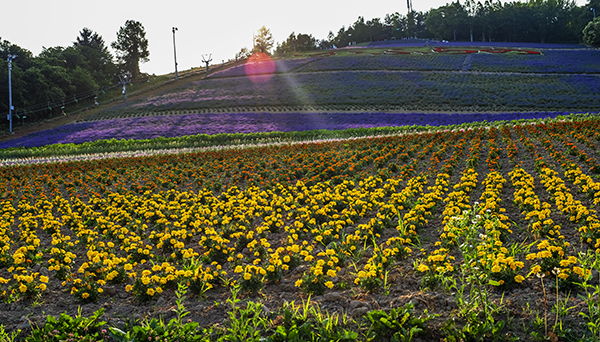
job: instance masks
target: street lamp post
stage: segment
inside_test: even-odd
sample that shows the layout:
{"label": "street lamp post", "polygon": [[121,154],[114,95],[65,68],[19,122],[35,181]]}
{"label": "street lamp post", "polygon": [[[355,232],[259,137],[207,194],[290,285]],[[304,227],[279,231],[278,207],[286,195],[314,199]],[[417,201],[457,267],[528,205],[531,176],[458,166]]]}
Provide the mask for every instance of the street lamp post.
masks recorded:
{"label": "street lamp post", "polygon": [[175,33],[178,29],[175,27],[172,28],[173,36],[174,53],[175,69],[175,78],[177,81],[178,77],[177,68],[176,51],[175,38]]}
{"label": "street lamp post", "polygon": [[13,109],[12,100],[12,87],[11,80],[12,62],[16,55],[9,54],[7,60],[8,64],[9,92],[9,111],[8,115],[9,125],[9,129],[10,133],[13,133],[12,124],[12,112],[14,108]]}

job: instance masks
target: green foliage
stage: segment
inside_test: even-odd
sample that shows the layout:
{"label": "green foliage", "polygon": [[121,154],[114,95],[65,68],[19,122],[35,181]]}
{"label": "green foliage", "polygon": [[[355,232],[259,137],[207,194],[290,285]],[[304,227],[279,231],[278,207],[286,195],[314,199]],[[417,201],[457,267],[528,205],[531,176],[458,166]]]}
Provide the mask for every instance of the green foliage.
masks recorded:
{"label": "green foliage", "polygon": [[31,335],[24,339],[28,342],[43,342],[77,341],[97,341],[102,339],[106,336],[101,328],[107,323],[98,319],[105,313],[103,307],[97,311],[89,318],[82,317],[80,308],[78,313],[74,318],[64,313],[61,314],[57,320],[54,316],[48,316],[45,325],[38,329],[33,329]]}
{"label": "green foliage", "polygon": [[[0,63],[0,84],[8,81],[8,76],[6,70],[6,55],[10,53],[18,56],[13,60],[12,83],[13,106],[15,106],[17,119],[27,117],[26,122],[39,120],[61,113],[61,106],[65,106],[70,110],[82,109],[93,103],[93,98],[100,89],[110,87],[114,82],[114,78],[117,70],[112,60],[112,56],[105,45],[101,36],[85,27],[73,46],[44,48],[40,54],[35,57],[28,51],[6,41],[0,41],[0,56],[5,61]],[[4,111],[8,110],[8,85],[0,87],[0,110]]]}
{"label": "green foliage", "polygon": [[278,44],[275,53],[276,55],[281,56],[290,53],[305,51],[313,50],[317,50],[317,41],[312,35],[304,34],[299,33],[297,36],[293,31],[285,42]]}
{"label": "green foliage", "polygon": [[3,325],[1,323],[0,326],[0,341],[3,342],[14,342],[21,331],[20,330],[14,331],[9,335],[5,330]]}
{"label": "green foliage", "polygon": [[124,26],[121,27],[117,33],[117,40],[110,45],[117,51],[117,58],[122,64],[122,68],[126,71],[130,72],[133,78],[135,79],[140,75],[139,62],[149,62],[148,41],[144,27],[140,22],[132,20],[127,20]]}
{"label": "green foliage", "polygon": [[366,341],[382,341],[405,342],[412,341],[413,338],[423,332],[425,327],[425,323],[438,315],[429,315],[426,309],[422,316],[416,317],[413,316],[414,310],[414,306],[412,302],[408,302],[403,308],[391,309],[389,313],[382,310],[375,310],[367,313],[366,317],[370,324],[369,328],[366,334],[367,338]]}
{"label": "green foliage", "polygon": [[154,318],[139,325],[134,326],[126,332],[114,327],[110,327],[110,337],[117,342],[144,341],[156,341],[160,340],[167,341],[192,342],[201,341],[207,341],[212,329],[200,329],[198,323],[194,322],[190,322],[183,324],[183,320],[189,313],[183,304],[187,290],[186,285],[178,284],[178,289],[176,292],[176,300],[177,308],[172,310],[176,312],[176,317],[170,320],[166,325],[163,320]]}
{"label": "green foliage", "polygon": [[262,26],[258,31],[258,33],[254,36],[253,43],[253,48],[252,53],[262,53],[270,55],[272,47],[273,47],[274,43],[273,37],[271,31],[266,26]]}
{"label": "green foliage", "polygon": [[600,16],[591,21],[587,24],[583,31],[583,40],[584,44],[596,47],[600,47]]}
{"label": "green foliage", "polygon": [[300,306],[295,306],[294,302],[288,303],[286,302],[280,311],[278,316],[283,321],[273,329],[271,335],[264,340],[271,342],[293,342],[316,341],[333,341],[346,342],[357,341],[359,334],[354,331],[345,330],[346,322],[339,322],[339,316],[333,316],[328,314],[324,315],[317,309],[310,305],[310,301],[306,301]]}
{"label": "green foliage", "polygon": [[477,205],[472,209],[463,213],[465,219],[460,218],[457,222],[463,228],[457,231],[456,244],[463,261],[458,268],[457,274],[459,279],[444,276],[442,280],[446,288],[454,293],[457,306],[457,317],[462,318],[466,324],[461,328],[457,328],[455,319],[449,319],[443,329],[449,341],[480,341],[501,340],[505,337],[502,333],[505,326],[505,321],[496,321],[494,315],[498,313],[499,307],[491,300],[487,285],[497,286],[501,283],[491,278],[489,262],[484,264],[479,252],[488,237],[479,232],[482,227],[486,227],[485,233],[491,235],[493,230],[488,228],[497,226],[498,222],[496,218],[486,213],[481,216],[477,215]]}
{"label": "green foliage", "polygon": [[586,292],[583,294],[578,294],[579,298],[583,300],[587,307],[587,313],[583,311],[579,312],[579,315],[585,319],[589,330],[594,338],[600,340],[600,283],[592,284],[592,270],[600,271],[600,254],[597,250],[595,253],[579,253],[578,260],[580,262],[585,273],[581,283],[576,283]]}
{"label": "green foliage", "polygon": [[228,312],[229,318],[224,324],[224,330],[218,332],[219,337],[217,341],[242,342],[248,341],[257,342],[261,340],[261,331],[264,331],[268,325],[267,319],[263,315],[263,307],[261,303],[248,302],[245,308],[239,307],[241,300],[237,298],[239,287],[235,286],[232,290],[232,294],[231,298],[227,299],[227,303],[231,305],[231,311]]}

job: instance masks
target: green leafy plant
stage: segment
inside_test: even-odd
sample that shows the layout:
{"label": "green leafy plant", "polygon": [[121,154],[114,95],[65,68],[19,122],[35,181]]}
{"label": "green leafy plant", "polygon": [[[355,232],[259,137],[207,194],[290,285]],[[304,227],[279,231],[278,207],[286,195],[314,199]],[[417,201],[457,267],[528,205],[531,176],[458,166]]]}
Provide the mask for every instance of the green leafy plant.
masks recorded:
{"label": "green leafy plant", "polygon": [[154,318],[139,325],[133,326],[130,330],[124,331],[114,327],[110,327],[110,336],[113,340],[121,342],[140,341],[159,341],[157,340],[170,341],[189,342],[206,341],[208,336],[212,333],[212,328],[204,329],[200,329],[198,322],[189,322],[184,324],[183,320],[189,313],[183,304],[187,290],[187,286],[179,283],[176,292],[176,301],[177,307],[172,310],[176,313],[176,317],[170,320],[166,325],[163,320]]}
{"label": "green leafy plant", "polygon": [[497,281],[492,279],[487,270],[487,266],[482,263],[476,247],[483,242],[484,236],[479,232],[482,228],[496,223],[492,217],[475,215],[476,207],[472,210],[462,214],[470,219],[459,221],[464,225],[463,229],[459,229],[456,239],[459,252],[463,259],[456,273],[458,277],[444,277],[443,282],[446,288],[454,293],[457,306],[457,316],[465,321],[464,327],[458,329],[455,319],[449,319],[443,329],[449,341],[483,341],[499,339],[505,325],[505,321],[496,321],[494,316],[500,308],[491,301],[488,290],[484,287],[489,285],[496,286],[501,284]]}
{"label": "green leafy plant", "polygon": [[103,307],[97,311],[90,317],[86,318],[81,315],[81,308],[79,308],[78,313],[74,318],[64,313],[59,316],[58,319],[53,316],[48,316],[46,322],[42,328],[34,328],[29,336],[24,339],[28,342],[54,341],[56,342],[69,341],[96,341],[107,336],[105,330],[101,328],[107,323],[98,319],[105,313]]}
{"label": "green leafy plant", "polygon": [[21,331],[21,330],[14,331],[9,335],[5,330],[4,326],[1,323],[0,325],[0,342],[14,342]]}
{"label": "green leafy plant", "polygon": [[423,314],[418,317],[414,317],[414,304],[410,302],[403,307],[395,309],[391,309],[389,313],[382,310],[376,310],[368,312],[366,317],[370,324],[366,336],[366,341],[382,341],[380,340],[403,342],[411,341],[416,336],[424,332],[425,323],[439,315],[429,315],[426,309]]}
{"label": "green leafy plant", "polygon": [[600,284],[591,285],[592,277],[592,270],[596,270],[600,269],[600,261],[599,254],[597,251],[594,253],[579,253],[578,260],[582,266],[583,272],[582,282],[577,283],[585,292],[585,294],[578,294],[579,298],[585,302],[587,306],[587,312],[579,312],[579,315],[587,321],[587,326],[593,337],[600,340]]}
{"label": "green leafy plant", "polygon": [[328,313],[323,314],[318,307],[316,308],[310,304],[310,298],[302,305],[295,306],[293,302],[286,302],[280,310],[275,321],[278,322],[275,328],[271,330],[271,335],[264,340],[271,342],[293,342],[316,341],[330,341],[349,342],[356,341],[359,336],[357,332],[345,329],[348,324],[344,315],[341,323],[340,316],[336,314],[332,315]]}
{"label": "green leafy plant", "polygon": [[238,306],[241,301],[237,296],[240,289],[238,284],[232,290],[232,295],[226,302],[231,305],[231,311],[228,312],[229,319],[224,324],[225,327],[220,336],[218,341],[228,341],[232,342],[253,341],[257,342],[261,340],[260,332],[266,329],[268,325],[267,319],[263,316],[263,307],[261,303],[256,303],[248,301],[245,308]]}

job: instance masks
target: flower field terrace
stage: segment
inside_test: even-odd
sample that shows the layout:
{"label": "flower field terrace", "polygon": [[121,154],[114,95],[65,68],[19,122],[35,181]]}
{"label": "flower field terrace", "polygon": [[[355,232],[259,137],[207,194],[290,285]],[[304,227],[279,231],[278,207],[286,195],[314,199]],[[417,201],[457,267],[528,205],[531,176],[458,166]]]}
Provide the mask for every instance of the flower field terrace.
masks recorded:
{"label": "flower field terrace", "polygon": [[[542,313],[547,296],[539,282],[580,293],[587,293],[577,283],[588,283],[600,244],[598,143],[598,117],[581,115],[517,124],[508,122],[451,129],[433,129],[419,133],[278,146],[0,168],[1,197],[0,254],[0,296],[4,302],[23,302],[38,298],[46,310],[57,310],[51,303],[90,303],[89,308],[97,307],[113,295],[128,303],[151,303],[186,283],[194,299],[223,294],[235,285],[245,294],[264,293],[265,303],[274,308],[288,300],[311,294],[324,310],[359,315],[351,296],[385,308],[414,301],[419,312],[426,308],[462,325],[496,322],[509,315],[518,322],[501,331],[521,336],[531,317],[525,306]],[[576,307],[560,319],[579,335],[596,333],[578,313],[589,313],[583,301],[568,302]],[[190,318],[219,323],[218,311],[192,311]],[[468,303],[448,294],[451,289],[463,289],[472,283]],[[14,323],[15,312],[0,309],[0,320]],[[430,325],[426,331],[431,338],[445,333]],[[567,298],[567,292],[559,292],[555,300]],[[499,308],[501,296],[510,304]],[[532,325],[528,329],[543,331],[543,326]],[[31,320],[43,320],[36,312]]]}
{"label": "flower field terrace", "polygon": [[[306,132],[320,130],[313,135],[324,135],[323,130],[334,131],[380,127],[396,127],[395,131],[416,131],[418,126],[447,126],[486,121],[487,122],[552,118],[572,114],[568,112],[496,113],[455,113],[451,114],[433,113],[345,113],[335,112],[313,113],[298,112],[294,113],[273,113],[269,112],[247,113],[209,113],[184,114],[177,112],[167,115],[151,115],[139,117],[139,113],[122,113],[123,118],[110,119],[73,123],[55,128],[0,142],[0,149],[21,148],[23,153],[30,151],[22,148],[41,147],[59,144],[81,144],[95,142],[102,140],[132,140],[136,141],[159,138],[175,138],[180,137],[184,140],[192,140],[200,135],[241,134],[268,132]],[[0,159],[9,159],[10,152],[0,150]],[[305,140],[307,135],[287,134]],[[401,128],[403,126],[415,126],[414,130]],[[362,132],[356,131],[355,135],[360,136]],[[132,149],[133,141],[127,148]]]}
{"label": "flower field terrace", "polygon": [[575,75],[551,74],[499,74],[409,71],[392,73],[385,71],[346,71],[337,73],[274,74],[262,83],[254,83],[248,78],[234,78],[207,80],[192,85],[187,90],[148,98],[141,102],[122,106],[111,112],[99,113],[98,118],[111,117],[113,112],[136,112],[140,113],[151,112],[155,115],[168,110],[207,110],[213,114],[217,108],[236,111],[235,108],[269,107],[273,108],[301,106],[315,106],[318,112],[320,106],[358,106],[359,110],[366,111],[373,106],[398,112],[413,111],[474,111],[478,112],[485,111],[596,111],[600,107],[597,96],[600,86],[600,78],[596,75],[579,74]]}
{"label": "flower field terrace", "polygon": [[[201,81],[183,83],[176,90],[125,103],[94,115],[93,120],[121,117],[129,115],[155,115],[166,112],[189,113],[193,111],[205,113],[254,112],[260,107],[269,112],[292,113],[305,106],[312,112],[323,111],[332,106],[338,111],[381,111],[401,113],[409,111],[466,111],[470,112],[511,111],[599,111],[600,74],[599,51],[585,48],[571,49],[545,48],[537,49],[497,48],[481,47],[466,47],[467,53],[453,53],[457,48],[440,49],[434,48],[406,53],[397,48],[383,49],[376,53],[359,53],[371,49],[341,49],[324,56],[274,60],[274,73],[247,75],[243,65],[219,72]],[[517,53],[520,51],[528,51],[536,53]]]}

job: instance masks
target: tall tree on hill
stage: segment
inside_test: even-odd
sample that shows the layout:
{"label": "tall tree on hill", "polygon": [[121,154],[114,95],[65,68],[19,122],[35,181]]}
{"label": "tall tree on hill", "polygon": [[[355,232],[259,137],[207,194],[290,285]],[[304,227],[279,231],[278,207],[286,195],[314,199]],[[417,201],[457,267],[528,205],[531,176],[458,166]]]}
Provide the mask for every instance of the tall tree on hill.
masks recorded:
{"label": "tall tree on hill", "polygon": [[252,53],[256,53],[261,52],[269,55],[274,43],[273,37],[271,31],[264,26],[263,26],[258,30],[258,34],[254,36],[253,47]]}
{"label": "tall tree on hill", "polygon": [[114,79],[117,69],[113,61],[113,57],[109,51],[103,39],[98,33],[94,32],[85,26],[80,33],[73,45],[85,59],[86,63],[85,67],[92,75],[98,85],[104,87],[110,85]]}
{"label": "tall tree on hill", "polygon": [[122,64],[122,69],[131,73],[133,78],[137,78],[140,74],[139,64],[140,62],[144,63],[149,61],[148,41],[146,37],[146,33],[144,28],[140,22],[132,20],[127,20],[125,26],[121,27],[117,33],[117,40],[110,45],[117,50],[117,58]]}
{"label": "tall tree on hill", "polygon": [[451,39],[456,41],[460,32],[464,27],[468,27],[467,13],[458,0],[457,2],[431,10],[425,22],[429,30],[439,38],[442,39]]}

